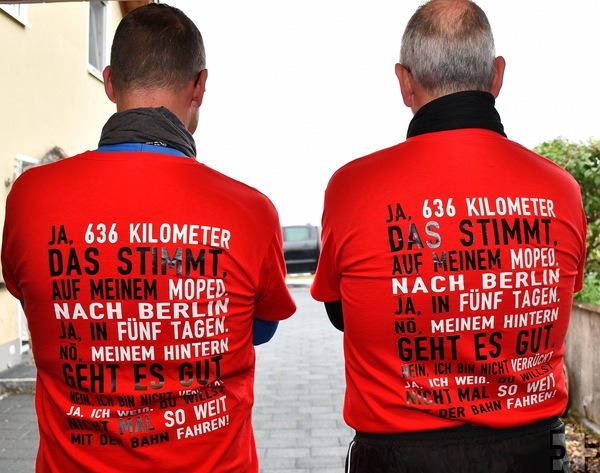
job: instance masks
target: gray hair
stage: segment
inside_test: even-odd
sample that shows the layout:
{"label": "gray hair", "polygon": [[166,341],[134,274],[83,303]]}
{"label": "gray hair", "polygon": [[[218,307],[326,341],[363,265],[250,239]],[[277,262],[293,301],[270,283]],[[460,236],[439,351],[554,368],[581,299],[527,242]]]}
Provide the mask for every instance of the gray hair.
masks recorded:
{"label": "gray hair", "polygon": [[441,95],[467,90],[475,90],[488,91],[494,75],[495,47],[490,24],[483,10],[470,0],[431,0],[416,11],[409,21],[402,39],[400,61],[403,66],[412,73],[413,78],[428,92]]}

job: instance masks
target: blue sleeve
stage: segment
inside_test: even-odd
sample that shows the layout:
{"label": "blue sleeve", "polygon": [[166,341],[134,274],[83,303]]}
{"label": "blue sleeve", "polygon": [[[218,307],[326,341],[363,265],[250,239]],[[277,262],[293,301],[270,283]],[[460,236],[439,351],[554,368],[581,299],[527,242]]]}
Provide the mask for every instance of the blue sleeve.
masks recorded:
{"label": "blue sleeve", "polygon": [[268,321],[254,318],[253,325],[253,344],[256,346],[268,342],[272,338],[276,331],[278,326],[279,321]]}

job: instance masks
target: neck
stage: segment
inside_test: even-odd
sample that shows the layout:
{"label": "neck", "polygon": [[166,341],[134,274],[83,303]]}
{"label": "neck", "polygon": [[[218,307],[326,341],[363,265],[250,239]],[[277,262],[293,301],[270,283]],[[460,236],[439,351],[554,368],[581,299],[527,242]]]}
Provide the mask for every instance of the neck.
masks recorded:
{"label": "neck", "polygon": [[117,112],[124,112],[137,109],[158,109],[163,108],[168,110],[179,119],[188,130],[190,127],[188,107],[186,107],[186,103],[184,99],[186,95],[186,90],[179,93],[174,93],[168,89],[158,88],[151,88],[149,89],[142,89],[128,90],[124,93],[118,95],[116,103],[117,107]]}
{"label": "neck", "polygon": [[158,144],[176,149],[191,157],[196,157],[195,143],[192,135],[175,115],[166,108],[160,108],[141,108],[128,110],[114,114],[107,122],[103,128],[99,146],[127,143]]}

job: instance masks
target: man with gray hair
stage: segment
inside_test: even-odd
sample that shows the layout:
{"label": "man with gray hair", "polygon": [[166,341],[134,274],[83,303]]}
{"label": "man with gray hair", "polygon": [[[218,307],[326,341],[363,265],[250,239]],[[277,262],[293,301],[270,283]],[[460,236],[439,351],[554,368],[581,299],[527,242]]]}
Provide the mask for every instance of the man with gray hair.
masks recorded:
{"label": "man with gray hair", "polygon": [[265,195],[198,162],[194,139],[207,76],[203,39],[195,24],[181,11],[168,5],[152,3],[133,10],[124,17],[116,31],[109,65],[104,72],[105,91],[118,109],[103,128],[98,149],[26,171],[17,179],[8,195],[2,252],[3,273],[8,290],[22,302],[31,334],[32,349],[37,369],[36,402],[40,439],[36,465],[37,473],[70,472],[238,472],[259,473],[252,419],[256,344],[268,341],[278,321],[291,316],[296,307],[286,286],[281,229],[276,209]]}
{"label": "man with gray hair", "polygon": [[403,101],[414,113],[405,142],[346,164],[333,175],[326,189],[322,226],[322,252],[311,292],[314,298],[324,303],[332,324],[343,332],[346,376],[344,420],[357,431],[347,456],[347,471],[353,473],[465,472],[542,473],[565,470],[564,426],[558,417],[565,411],[568,396],[564,371],[564,345],[574,293],[582,288],[586,233],[586,222],[578,183],[559,166],[507,139],[495,103],[503,82],[505,60],[496,56],[492,33],[486,14],[471,0],[431,0],[419,8],[409,21],[402,40],[400,63],[395,66]]}

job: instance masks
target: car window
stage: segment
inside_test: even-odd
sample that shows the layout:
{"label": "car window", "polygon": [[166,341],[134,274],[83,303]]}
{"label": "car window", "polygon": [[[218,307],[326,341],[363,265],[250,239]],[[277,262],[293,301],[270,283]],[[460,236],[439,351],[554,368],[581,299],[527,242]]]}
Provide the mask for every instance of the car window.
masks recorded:
{"label": "car window", "polygon": [[290,242],[295,242],[299,241],[308,240],[310,237],[309,229],[306,227],[302,227],[287,227],[283,229],[283,237],[285,241]]}

